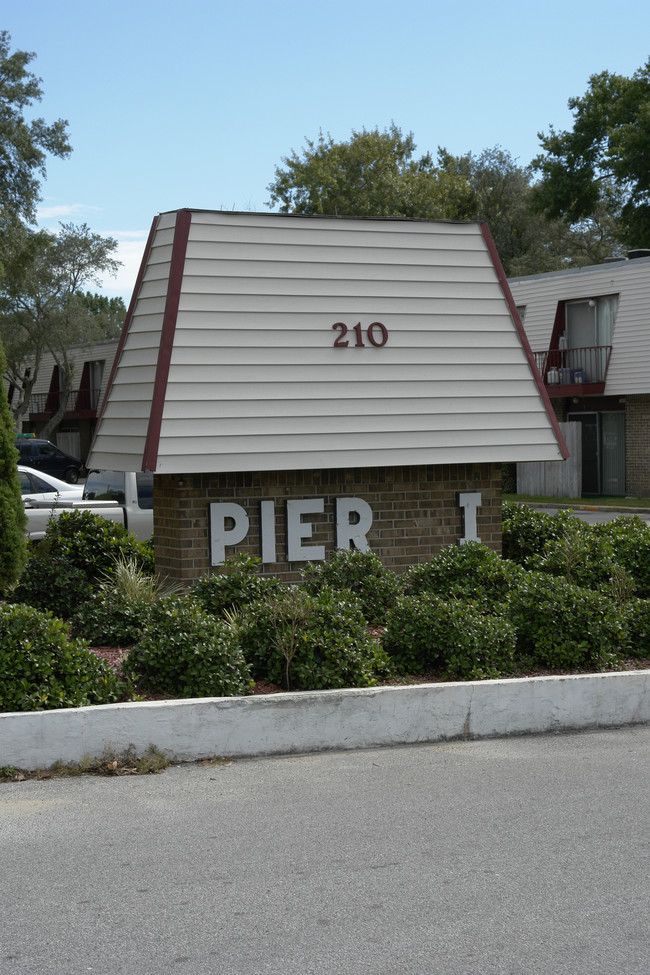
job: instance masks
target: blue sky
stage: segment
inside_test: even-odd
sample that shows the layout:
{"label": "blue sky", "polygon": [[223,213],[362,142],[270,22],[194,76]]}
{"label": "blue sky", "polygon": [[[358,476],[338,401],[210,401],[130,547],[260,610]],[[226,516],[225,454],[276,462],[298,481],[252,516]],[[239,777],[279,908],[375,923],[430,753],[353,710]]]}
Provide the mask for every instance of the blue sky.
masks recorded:
{"label": "blue sky", "polygon": [[50,160],[38,224],[56,230],[59,221],[88,224],[94,231],[116,237],[124,266],[118,278],[104,281],[104,293],[121,295],[128,304],[150,223],[157,212],[183,207],[264,210],[269,197],[267,187],[283,157],[325,131],[338,140],[348,140],[353,129],[387,127],[393,121],[405,132],[413,132],[419,154],[443,146],[456,155],[500,145],[525,165],[539,152],[538,131],[571,127],[567,98],[585,93],[590,75],[604,70],[630,75],[650,57],[650,3],[646,0],[572,0],[465,2],[360,0],[322,2],[169,0],[4,0],[0,28],[11,33],[12,47],[37,53],[30,69],[43,79],[44,97],[33,113],[48,120],[67,118],[73,153],[66,161]]}

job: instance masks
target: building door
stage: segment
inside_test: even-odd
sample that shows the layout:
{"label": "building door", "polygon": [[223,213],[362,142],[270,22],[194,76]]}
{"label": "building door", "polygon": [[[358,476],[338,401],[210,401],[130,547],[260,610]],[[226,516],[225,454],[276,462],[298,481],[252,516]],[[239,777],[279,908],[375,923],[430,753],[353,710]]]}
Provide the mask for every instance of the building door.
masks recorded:
{"label": "building door", "polygon": [[569,413],[566,419],[582,423],[582,495],[602,495],[625,496],[625,415],[622,411],[610,412]]}

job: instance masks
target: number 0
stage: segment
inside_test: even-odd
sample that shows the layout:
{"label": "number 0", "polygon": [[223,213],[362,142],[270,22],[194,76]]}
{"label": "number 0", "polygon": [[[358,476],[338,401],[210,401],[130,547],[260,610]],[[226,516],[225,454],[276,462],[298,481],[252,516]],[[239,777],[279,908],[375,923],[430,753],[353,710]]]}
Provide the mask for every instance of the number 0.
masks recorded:
{"label": "number 0", "polygon": [[[368,326],[367,335],[368,339],[373,346],[378,347],[382,347],[387,343],[388,337],[388,331],[384,324],[380,322],[373,322]],[[380,337],[376,338],[376,331],[379,331]]]}

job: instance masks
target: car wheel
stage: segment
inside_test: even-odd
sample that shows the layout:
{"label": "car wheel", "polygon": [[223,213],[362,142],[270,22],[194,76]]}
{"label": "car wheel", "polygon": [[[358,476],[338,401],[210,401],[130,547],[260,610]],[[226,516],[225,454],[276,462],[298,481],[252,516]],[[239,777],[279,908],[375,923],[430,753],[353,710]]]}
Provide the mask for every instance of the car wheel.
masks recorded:
{"label": "car wheel", "polygon": [[79,477],[79,473],[77,469],[73,468],[68,468],[65,473],[65,480],[67,483],[74,484],[78,483]]}

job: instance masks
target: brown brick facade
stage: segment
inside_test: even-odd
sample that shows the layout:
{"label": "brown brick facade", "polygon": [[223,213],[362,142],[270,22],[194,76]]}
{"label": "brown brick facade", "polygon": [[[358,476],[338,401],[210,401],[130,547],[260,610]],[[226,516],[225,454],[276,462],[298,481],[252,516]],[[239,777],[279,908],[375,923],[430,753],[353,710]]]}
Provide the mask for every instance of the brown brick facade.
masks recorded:
{"label": "brown brick facade", "polygon": [[630,395],[626,399],[626,494],[635,497],[650,497],[650,395]]}
{"label": "brown brick facade", "polygon": [[461,536],[462,513],[457,503],[457,492],[481,492],[482,503],[478,511],[478,533],[481,541],[496,551],[501,552],[501,468],[499,464],[462,464],[456,465],[388,467],[361,469],[177,475],[157,475],[154,479],[154,545],[157,571],[170,579],[186,585],[210,571],[209,530],[209,503],[214,502],[234,502],[245,509],[251,522],[247,538],[227,553],[260,554],[260,501],[274,500],[278,562],[264,567],[265,574],[278,576],[285,581],[298,581],[302,564],[283,561],[286,557],[285,500],[324,498],[324,514],[308,516],[314,528],[309,545],[323,544],[328,555],[334,547],[335,529],[334,505],[336,497],[360,497],[371,505],[374,521],[367,538],[370,546],[386,566],[398,572],[430,558],[445,545],[457,543]]}

